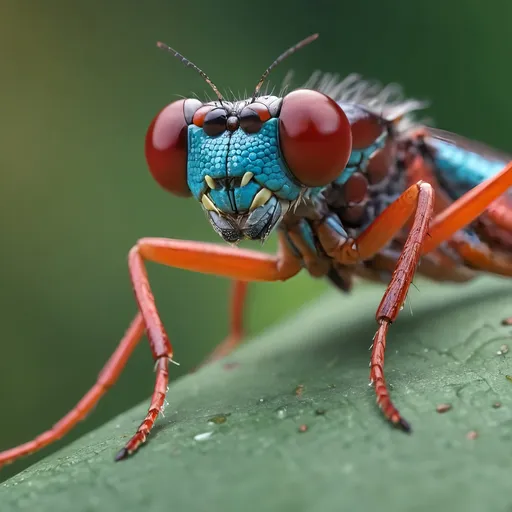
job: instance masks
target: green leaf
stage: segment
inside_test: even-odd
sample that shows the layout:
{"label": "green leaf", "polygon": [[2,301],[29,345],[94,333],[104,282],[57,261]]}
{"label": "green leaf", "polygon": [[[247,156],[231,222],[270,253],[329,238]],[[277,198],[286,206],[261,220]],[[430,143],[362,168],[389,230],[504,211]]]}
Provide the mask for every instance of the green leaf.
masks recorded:
{"label": "green leaf", "polygon": [[[483,279],[469,285],[439,285],[420,282],[419,290],[411,290],[413,317],[407,304],[390,333],[385,369],[394,400],[414,428],[411,436],[394,429],[383,420],[368,382],[369,347],[375,330],[374,314],[383,290],[377,286],[361,286],[355,294],[347,297],[333,291],[286,322],[256,338],[228,358],[177,381],[169,388],[169,405],[147,443],[136,456],[117,464],[112,458],[137,427],[149,404],[143,403],[4,483],[0,488],[1,511],[164,511],[408,511],[504,511],[512,509],[510,465],[512,460],[512,384],[505,376],[512,373],[512,353],[498,355],[501,346],[510,343],[511,328],[499,325],[502,318],[512,314],[512,286],[507,280]],[[453,408],[441,414],[435,407],[446,402]],[[470,431],[478,433],[475,439],[467,438]]]}

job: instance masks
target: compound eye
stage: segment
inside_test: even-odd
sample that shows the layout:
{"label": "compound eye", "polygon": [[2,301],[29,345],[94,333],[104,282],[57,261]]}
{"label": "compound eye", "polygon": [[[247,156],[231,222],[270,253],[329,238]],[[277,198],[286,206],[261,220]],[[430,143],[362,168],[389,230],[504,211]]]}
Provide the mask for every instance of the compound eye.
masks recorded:
{"label": "compound eye", "polygon": [[246,133],[250,134],[257,133],[261,128],[264,122],[266,122],[271,116],[267,107],[260,103],[253,103],[244,107],[240,115],[240,126]]}
{"label": "compound eye", "polygon": [[145,156],[150,171],[154,179],[165,189],[178,196],[187,197],[191,195],[187,182],[187,135],[188,125],[185,118],[184,108],[186,100],[179,100],[166,106],[152,121],[147,132],[145,142]]}
{"label": "compound eye", "polygon": [[203,129],[206,134],[210,136],[217,136],[221,134],[227,130],[227,113],[224,109],[220,108],[215,108],[206,113],[204,118],[203,125]]}
{"label": "compound eye", "polygon": [[296,178],[303,184],[310,187],[325,186],[337,178],[343,171],[349,159],[352,148],[352,135],[350,123],[342,108],[331,98],[317,91],[304,89],[291,92],[283,100],[281,111],[279,117],[279,134],[281,150],[289,168]]}
{"label": "compound eye", "polygon": [[202,128],[204,123],[205,116],[212,110],[216,107],[209,105],[205,105],[197,109],[193,116],[192,121],[194,125]]}

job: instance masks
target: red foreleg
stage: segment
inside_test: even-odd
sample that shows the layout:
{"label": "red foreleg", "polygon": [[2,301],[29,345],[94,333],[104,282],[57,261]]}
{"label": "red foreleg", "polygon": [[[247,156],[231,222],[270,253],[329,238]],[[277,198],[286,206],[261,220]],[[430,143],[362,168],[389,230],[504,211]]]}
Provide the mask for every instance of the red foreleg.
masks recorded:
{"label": "red foreleg", "polygon": [[69,431],[91,411],[105,393],[117,380],[137,344],[144,334],[144,322],[140,312],[135,318],[125,335],[99,375],[95,384],[83,397],[74,408],[50,429],[31,441],[0,453],[0,467],[39,450],[61,438]]}
{"label": "red foreleg", "polygon": [[322,244],[329,254],[343,264],[349,264],[370,259],[387,245],[402,229],[409,219],[414,214],[412,225],[390,281],[376,314],[376,319],[379,325],[373,344],[370,367],[370,381],[374,386],[378,404],[386,418],[406,431],[410,431],[410,426],[400,415],[390,398],[383,372],[387,332],[390,324],[395,320],[405,299],[420,257],[422,244],[426,236],[434,205],[434,191],[430,184],[421,181],[410,187],[380,215],[375,220],[356,240],[343,239],[325,224],[319,226],[318,234]]}
{"label": "red foreleg", "polygon": [[[501,171],[501,172],[473,189],[442,212],[432,221],[427,239],[428,221],[432,212],[433,194],[419,194],[414,222],[390,283],[382,300],[377,313],[377,319],[380,325],[375,337],[372,351],[370,380],[374,383],[378,403],[386,415],[392,422],[410,432],[410,425],[402,418],[390,399],[384,379],[383,368],[386,337],[389,326],[395,319],[406,297],[408,289],[421,254],[428,253],[453,236],[457,231],[470,223],[487,209],[489,205],[512,186],[512,162]],[[460,254],[464,253],[465,259],[471,261],[475,267],[510,275],[511,264],[508,258],[504,257],[502,262],[498,257],[493,258],[477,249],[465,245],[458,248]],[[386,212],[394,209],[392,204],[380,217],[381,225],[385,225]],[[400,224],[400,218],[395,218],[395,224]],[[373,225],[376,232],[378,218]],[[373,245],[371,236],[368,244]],[[392,217],[389,222],[393,224]]]}
{"label": "red foreleg", "polygon": [[148,337],[156,363],[157,375],[151,404],[147,415],[135,434],[117,455],[115,460],[120,460],[135,452],[146,439],[164,404],[168,381],[167,365],[168,360],[172,360],[173,350],[166,332],[160,319],[145,270],[144,260],[151,261],[173,267],[204,273],[214,274],[245,282],[252,281],[269,281],[286,280],[300,271],[300,263],[288,250],[282,241],[278,256],[204,243],[165,239],[148,239],[143,239],[130,251],[129,260],[130,273],[137,301],[145,323]]}
{"label": "red foreleg", "polygon": [[[0,453],[0,466],[37,451],[61,438],[89,413],[103,395],[116,381],[137,344],[146,330],[155,361],[156,379],[153,395],[147,416],[141,424],[136,433],[118,454],[116,460],[124,458],[135,451],[146,439],[165,401],[168,379],[168,359],[172,360],[173,350],[158,314],[145,269],[144,259],[174,267],[204,273],[215,274],[237,280],[244,283],[252,281],[269,281],[286,280],[301,271],[301,264],[287,249],[282,240],[279,254],[275,256],[262,253],[203,243],[161,239],[143,239],[130,251],[129,258],[130,274],[140,311],[111,357],[101,372],[95,384],[84,396],[73,409],[51,428],[31,441]],[[241,313],[235,312],[234,318],[240,320],[233,331],[241,335]],[[238,284],[238,298],[246,286]]]}
{"label": "red foreleg", "polygon": [[[390,324],[394,322],[406,298],[409,287],[411,283],[420,258],[422,245],[427,233],[433,209],[434,199],[434,191],[428,184],[422,183],[418,187],[418,193],[414,201],[411,205],[415,207],[414,221],[390,282],[379,306],[376,316],[379,326],[373,342],[371,358],[370,382],[374,385],[378,404],[387,418],[393,423],[408,432],[411,430],[408,422],[402,418],[399,412],[392,402],[387,388],[383,371],[387,332]],[[387,211],[384,211],[381,217],[385,217]]]}

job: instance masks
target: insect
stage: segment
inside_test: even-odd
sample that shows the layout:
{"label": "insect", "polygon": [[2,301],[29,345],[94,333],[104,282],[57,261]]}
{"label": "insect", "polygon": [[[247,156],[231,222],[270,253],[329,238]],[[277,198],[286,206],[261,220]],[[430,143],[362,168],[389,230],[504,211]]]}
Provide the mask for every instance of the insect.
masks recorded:
{"label": "insect", "polygon": [[[181,99],[166,106],[153,120],[146,135],[145,152],[150,173],[163,188],[178,196],[192,197],[201,204],[211,225],[228,245],[158,238],[141,238],[129,252],[129,269],[139,311],[94,385],[73,409],[49,430],[25,444],[0,453],[0,466],[38,450],[60,438],[86,416],[119,376],[137,343],[146,332],[155,362],[156,380],[148,413],[136,432],[115,457],[119,461],[134,453],[146,440],[164,404],[168,383],[168,366],[173,360],[173,349],[157,310],[144,265],[148,261],[198,272],[215,274],[233,279],[231,333],[211,355],[210,361],[228,354],[241,340],[243,303],[249,281],[285,281],[305,269],[312,277],[325,277],[340,290],[350,291],[354,275],[388,283],[376,315],[378,325],[371,352],[370,377],[380,409],[390,422],[408,433],[411,428],[390,399],[383,371],[387,332],[403,305],[415,271],[435,280],[468,281],[481,271],[512,276],[512,197],[507,193],[512,184],[512,158],[448,132],[431,129],[415,121],[415,112],[425,107],[421,101],[401,99],[396,86],[378,87],[351,76],[341,81],[331,75],[316,74],[302,87],[279,97],[259,91],[273,68],[281,61],[317,38],[316,33],[287,50],[270,65],[247,100],[228,101],[204,72],[172,48],[157,44],[199,73],[216,95],[216,100]],[[280,237],[277,256],[233,247],[243,239],[265,241],[274,230]]]}

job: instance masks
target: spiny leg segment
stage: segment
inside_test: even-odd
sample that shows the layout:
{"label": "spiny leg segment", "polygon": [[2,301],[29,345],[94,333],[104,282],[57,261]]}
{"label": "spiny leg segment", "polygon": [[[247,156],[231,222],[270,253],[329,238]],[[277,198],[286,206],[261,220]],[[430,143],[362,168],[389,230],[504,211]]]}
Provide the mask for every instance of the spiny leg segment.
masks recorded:
{"label": "spiny leg segment", "polygon": [[[429,227],[422,222],[417,223],[418,211],[422,210],[419,195],[415,219],[389,285],[377,311],[378,330],[375,337],[372,350],[370,379],[374,384],[378,402],[387,418],[393,423],[410,432],[410,426],[401,416],[391,401],[385,383],[383,371],[386,337],[389,326],[396,318],[405,298],[420,256],[431,251],[450,238],[484,212],[488,206],[512,186],[512,162],[498,174],[474,188],[434,218]],[[465,247],[465,261],[472,260],[476,268],[511,275],[512,262],[493,259],[492,264],[482,256],[483,247]],[[422,165],[420,157],[410,165]],[[429,236],[425,236],[427,227]],[[386,216],[384,211],[381,217]]]}
{"label": "spiny leg segment", "polygon": [[130,252],[129,261],[130,272],[136,298],[146,325],[147,334],[153,353],[157,369],[156,382],[150,407],[147,415],[135,434],[118,454],[115,460],[120,460],[135,452],[146,439],[164,405],[168,382],[167,363],[172,360],[173,352],[169,339],[158,313],[145,268],[144,260],[183,269],[227,277],[241,281],[267,281],[286,280],[299,272],[301,267],[299,262],[281,241],[279,254],[275,256],[257,252],[197,242],[155,238],[141,239]]}
{"label": "spiny leg segment", "polygon": [[[103,395],[116,381],[130,356],[146,329],[156,363],[156,383],[148,414],[135,434],[117,456],[118,461],[134,452],[146,439],[164,403],[168,379],[167,366],[173,351],[157,311],[145,269],[144,259],[183,269],[225,276],[236,280],[233,297],[244,297],[247,282],[286,280],[300,271],[300,263],[287,249],[286,243],[281,240],[280,252],[276,257],[256,252],[236,250],[211,244],[163,239],[142,239],[130,252],[130,271],[135,292],[141,311],[134,320],[93,386],[72,410],[51,428],[31,441],[0,453],[0,467],[41,449],[62,437],[89,413]],[[434,249],[476,218],[495,200],[512,186],[512,162],[504,170],[472,190],[436,217],[431,226],[430,235],[423,244],[432,209],[433,191],[427,183],[419,183],[411,187],[394,203],[353,243],[333,244],[333,233],[323,232],[321,225],[318,233],[324,247],[330,247],[331,256],[344,265],[371,258],[402,228],[415,209],[414,221],[391,281],[382,300],[376,315],[379,326],[372,349],[370,378],[374,384],[378,402],[387,418],[405,430],[411,429],[390,400],[383,373],[384,358],[387,330],[396,317],[405,298],[420,256]],[[476,267],[510,276],[512,265],[509,261],[496,263],[495,259],[486,259],[481,248],[463,245],[461,251]],[[235,322],[233,332],[242,332],[236,325],[236,318],[242,319],[241,310],[234,313]]]}
{"label": "spiny leg segment", "polygon": [[95,384],[83,397],[73,409],[68,413],[50,429],[28,442],[0,453],[0,467],[6,464],[11,463],[22,457],[38,451],[61,438],[79,422],[83,420],[96,405],[109,388],[116,382],[125,365],[144,333],[144,323],[142,315],[138,313],[116,349],[100,373]]}
{"label": "spiny leg segment", "polygon": [[[501,172],[476,187],[437,215],[428,228],[434,205],[434,191],[429,184],[421,181],[410,187],[394,202],[355,240],[345,238],[332,230],[327,223],[321,223],[317,226],[316,231],[321,244],[328,254],[342,265],[349,265],[370,259],[385,247],[407,223],[414,211],[413,223],[389,284],[377,311],[376,318],[379,325],[372,348],[370,378],[377,396],[377,402],[388,420],[406,431],[410,431],[410,425],[403,419],[390,399],[383,372],[387,331],[390,325],[396,318],[405,299],[421,255],[431,251],[450,238],[484,212],[490,204],[512,187],[512,163],[510,163]],[[511,272],[512,262],[483,254],[482,247],[460,247],[461,255],[463,250],[466,261],[472,262],[475,267],[507,275]],[[425,164],[421,156],[416,156],[407,164],[419,170]]]}
{"label": "spiny leg segment", "polygon": [[383,372],[387,329],[395,319],[405,299],[420,257],[422,243],[426,235],[433,211],[434,201],[434,190],[429,183],[420,181],[410,187],[381,213],[356,239],[348,239],[336,232],[324,221],[317,226],[317,235],[322,246],[330,256],[343,265],[350,265],[370,259],[382,250],[402,229],[414,213],[412,225],[390,281],[376,314],[376,319],[379,326],[373,342],[370,366],[370,381],[374,386],[378,404],[389,421],[407,431],[411,430],[409,424],[403,419],[390,399]]}
{"label": "spiny leg segment", "polygon": [[[433,207],[433,190],[422,197],[421,188],[426,184],[421,184],[416,202],[407,198],[408,190],[396,202],[406,199],[404,205],[417,203],[414,221],[390,282],[378,309],[376,317],[379,325],[372,347],[370,381],[374,384],[378,403],[389,420],[406,431],[410,431],[410,426],[401,416],[391,401],[385,382],[383,370],[387,331],[390,325],[396,318],[404,301],[421,255],[434,249],[452,237],[465,226],[469,224],[485,211],[488,206],[512,186],[512,162],[499,173],[476,187],[434,218],[428,229],[428,223]],[[483,246],[470,246],[466,243],[459,242],[459,253],[476,268],[506,275],[512,275],[512,261],[508,257],[499,258],[490,256]],[[369,240],[361,259],[369,258],[372,251],[378,252],[376,244],[372,245],[375,238],[364,236],[370,230],[381,233],[386,230],[386,226],[399,226],[401,217],[406,222],[405,212],[396,217],[391,212],[398,209],[394,202],[356,241],[355,246],[361,252],[359,240]],[[422,165],[420,157],[410,165]]]}
{"label": "spiny leg segment", "polygon": [[[382,299],[376,314],[376,319],[379,326],[373,341],[370,365],[370,381],[374,387],[378,404],[387,419],[407,432],[411,430],[409,423],[403,418],[391,400],[384,376],[384,361],[387,332],[390,324],[394,322],[406,297],[421,255],[421,247],[426,235],[433,211],[434,199],[434,190],[428,183],[420,182],[410,188],[382,213],[368,229],[373,231],[377,229],[391,240],[414,212],[414,219],[403,249],[397,263],[390,282]],[[367,253],[378,252],[381,248],[371,244],[371,240],[364,231],[361,236],[362,247]],[[360,245],[356,239],[356,246]]]}
{"label": "spiny leg segment", "polygon": [[245,283],[252,281],[276,281],[290,279],[302,269],[300,263],[289,250],[281,238],[280,243],[280,250],[277,255],[273,255],[212,244],[169,239],[147,238],[139,241],[131,250],[129,256],[129,269],[136,297],[140,310],[120,343],[100,374],[94,386],[90,389],[73,409],[49,430],[27,443],[0,453],[0,466],[37,451],[59,439],[69,431],[91,411],[105,392],[115,383],[135,347],[146,330],[155,361],[156,375],[155,385],[148,413],[135,434],[117,455],[115,460],[121,460],[134,452],[146,439],[164,403],[167,390],[168,376],[168,363],[173,355],[173,350],[166,332],[160,319],[151,290],[145,267],[145,261],[152,261],[177,268],[227,277]]}

